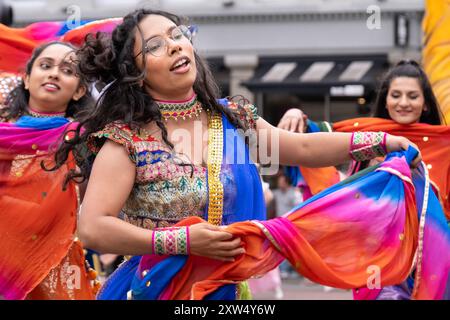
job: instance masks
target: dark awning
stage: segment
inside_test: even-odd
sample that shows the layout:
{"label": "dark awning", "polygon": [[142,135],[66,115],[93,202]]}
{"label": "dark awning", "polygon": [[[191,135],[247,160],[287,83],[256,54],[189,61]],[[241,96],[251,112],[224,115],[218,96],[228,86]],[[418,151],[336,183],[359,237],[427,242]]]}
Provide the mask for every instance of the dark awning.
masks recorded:
{"label": "dark awning", "polygon": [[376,88],[379,79],[382,73],[385,72],[389,65],[386,54],[365,56],[321,56],[299,57],[260,57],[258,67],[253,78],[243,83],[249,90],[256,92],[289,92],[306,96],[322,96],[328,93],[332,96],[345,96],[352,97],[363,96]]}

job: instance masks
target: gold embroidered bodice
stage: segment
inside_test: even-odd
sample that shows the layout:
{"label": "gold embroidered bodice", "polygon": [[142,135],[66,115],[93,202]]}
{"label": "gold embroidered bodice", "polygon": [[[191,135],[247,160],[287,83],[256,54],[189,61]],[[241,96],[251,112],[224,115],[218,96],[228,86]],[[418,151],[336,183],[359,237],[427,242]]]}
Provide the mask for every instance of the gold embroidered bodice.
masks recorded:
{"label": "gold embroidered bodice", "polygon": [[[150,135],[142,135],[123,123],[115,122],[108,125],[102,130],[91,135],[87,143],[92,151],[98,152],[104,139],[109,139],[124,146],[128,153],[129,157],[136,167],[136,174],[135,183],[129,196],[122,210],[124,220],[137,226],[149,229],[160,227],[168,227],[189,216],[195,216],[206,217],[205,208],[209,199],[208,192],[208,184],[220,191],[221,183],[217,183],[217,178],[226,182],[231,191],[233,178],[229,170],[220,171],[220,162],[214,166],[208,165],[208,169],[211,173],[218,167],[218,172],[208,177],[207,168],[200,166],[183,164],[174,152],[167,145]],[[240,112],[236,113],[244,123],[254,128],[255,116],[236,105],[232,105]],[[217,199],[212,198],[210,207],[207,215],[213,217],[213,210],[222,212],[223,195]],[[221,140],[223,132],[215,130],[215,136],[220,138],[219,141],[213,139],[209,141],[209,151],[217,150],[222,148]],[[217,217],[218,212],[211,223],[220,224]],[[211,162],[211,153],[209,153],[208,162]],[[219,114],[218,118],[220,123],[222,118]]]}
{"label": "gold embroidered bodice", "polygon": [[[126,221],[138,226],[151,229],[158,227],[167,227],[187,217],[195,215],[202,216],[207,199],[206,168],[198,166],[183,165],[172,150],[160,141],[151,136],[138,135],[136,131],[132,130],[126,125],[118,123],[112,123],[99,132],[94,133],[91,137],[100,138],[106,138],[125,146],[131,159],[136,167],[136,179],[131,193],[122,210]],[[89,142],[96,142],[92,138]]]}

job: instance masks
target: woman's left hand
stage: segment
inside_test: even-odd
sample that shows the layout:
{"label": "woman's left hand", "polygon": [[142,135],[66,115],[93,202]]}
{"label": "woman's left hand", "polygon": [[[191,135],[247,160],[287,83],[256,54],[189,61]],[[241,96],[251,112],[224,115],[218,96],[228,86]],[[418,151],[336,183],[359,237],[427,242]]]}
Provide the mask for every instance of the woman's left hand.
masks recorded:
{"label": "woman's left hand", "polygon": [[419,164],[422,160],[422,157],[419,149],[417,145],[416,145],[406,138],[400,136],[396,136],[388,134],[387,133],[386,140],[386,145],[387,153],[389,153],[395,151],[407,150],[410,146],[414,147],[419,152],[418,154],[411,164],[412,169],[413,168],[417,168]]}

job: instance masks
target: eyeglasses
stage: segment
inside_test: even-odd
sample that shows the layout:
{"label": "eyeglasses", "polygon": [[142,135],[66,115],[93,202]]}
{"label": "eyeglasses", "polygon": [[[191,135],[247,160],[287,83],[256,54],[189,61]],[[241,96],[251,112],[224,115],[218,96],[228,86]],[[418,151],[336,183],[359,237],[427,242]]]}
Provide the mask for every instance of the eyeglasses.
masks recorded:
{"label": "eyeglasses", "polygon": [[[135,58],[144,53],[149,53],[154,56],[158,57],[162,55],[167,52],[167,48],[168,44],[166,38],[162,36],[156,36],[147,40],[145,45],[142,51],[135,56]],[[179,25],[171,30],[170,39],[175,42],[180,42],[186,39],[190,41],[192,40],[192,33],[188,27],[184,25]]]}

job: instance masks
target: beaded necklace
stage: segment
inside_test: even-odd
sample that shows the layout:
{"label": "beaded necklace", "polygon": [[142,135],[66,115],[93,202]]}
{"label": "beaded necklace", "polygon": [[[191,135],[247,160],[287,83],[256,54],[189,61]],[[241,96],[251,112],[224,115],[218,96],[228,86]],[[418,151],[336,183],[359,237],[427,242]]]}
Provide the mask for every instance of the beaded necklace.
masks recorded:
{"label": "beaded necklace", "polygon": [[155,100],[155,101],[159,108],[165,121],[172,119],[176,120],[181,119],[185,120],[187,117],[192,118],[193,115],[198,118],[202,111],[201,103],[197,100],[197,96],[195,93],[192,97],[184,101],[173,101]]}
{"label": "beaded necklace", "polygon": [[36,118],[46,118],[61,117],[65,117],[65,112],[42,112],[34,110],[29,107],[28,110],[29,115]]}

